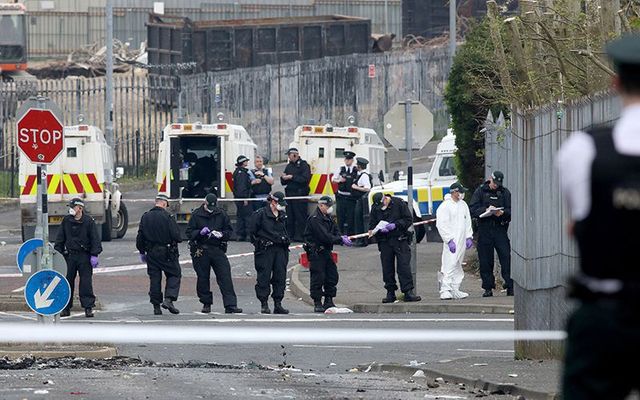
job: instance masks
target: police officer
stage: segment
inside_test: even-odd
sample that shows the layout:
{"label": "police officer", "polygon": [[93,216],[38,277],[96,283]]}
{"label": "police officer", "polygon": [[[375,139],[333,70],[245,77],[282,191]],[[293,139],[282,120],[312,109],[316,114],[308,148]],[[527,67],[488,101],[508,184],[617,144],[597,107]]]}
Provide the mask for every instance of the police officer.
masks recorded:
{"label": "police officer", "polygon": [[261,313],[267,314],[271,312],[268,305],[268,297],[270,292],[274,301],[274,314],[289,314],[288,310],[282,307],[282,302],[285,291],[290,239],[286,227],[286,220],[287,216],[284,212],[287,204],[284,193],[278,191],[267,197],[268,205],[258,210],[252,215],[249,226],[250,238],[255,247],[254,256],[257,275],[257,282],[255,286],[256,295],[261,304]]}
{"label": "police officer", "polygon": [[[233,174],[233,190],[234,198],[246,199],[251,198],[252,194],[252,190],[251,179],[247,168],[249,159],[243,155],[237,156],[236,168]],[[248,200],[241,201],[236,201],[237,213],[236,233],[238,241],[246,241],[247,237],[247,227],[248,221],[253,211],[253,207]]]}
{"label": "police officer", "polygon": [[503,186],[504,174],[500,171],[494,171],[490,178],[475,191],[469,205],[472,218],[476,218],[478,222],[478,242],[477,247],[480,273],[484,292],[482,297],[491,297],[495,288],[494,265],[494,248],[497,253],[500,263],[501,273],[508,296],[513,296],[513,285],[510,273],[510,241],[508,235],[508,230],[511,219],[511,192]]}
{"label": "police officer", "polygon": [[[365,220],[368,213],[368,208],[367,195],[371,189],[372,185],[372,179],[367,169],[369,161],[362,157],[356,157],[357,177],[351,188],[352,197],[355,201],[354,226],[354,233],[357,234],[364,233],[366,229]],[[359,247],[367,245],[367,240],[363,238],[357,240],[355,245]]]}
{"label": "police officer", "polygon": [[623,108],[620,118],[613,128],[600,127],[584,132],[574,132],[563,145],[558,155],[557,162],[562,191],[568,202],[571,219],[570,231],[577,240],[580,257],[578,274],[573,280],[570,296],[579,299],[579,304],[568,320],[562,395],[564,400],[625,399],[633,390],[640,391],[640,381],[632,365],[640,354],[638,342],[640,335],[640,270],[637,258],[638,237],[637,230],[640,219],[640,34],[630,34],[608,44],[606,50],[613,62],[616,73],[612,84],[621,97]]}
{"label": "police officer", "polygon": [[274,182],[271,169],[264,166],[264,159],[260,156],[256,156],[254,162],[255,168],[249,171],[249,173],[251,180],[251,187],[252,197],[256,198],[265,199],[265,202],[259,201],[253,201],[253,209],[258,210],[266,205],[266,199],[271,192],[272,186]]}
{"label": "police officer", "polygon": [[217,195],[210,193],[205,198],[203,205],[193,211],[186,232],[188,238],[193,265],[197,275],[196,291],[200,301],[203,305],[202,313],[210,313],[213,300],[212,292],[210,290],[210,272],[212,267],[222,295],[225,313],[241,313],[243,309],[237,308],[237,299],[234,289],[229,261],[226,255],[227,243],[233,232],[228,215],[223,209],[217,206]]}
{"label": "police officer", "polygon": [[[352,242],[347,235],[341,235],[332,217],[334,200],[328,196],[323,196],[318,201],[318,206],[316,210],[308,219],[304,231],[304,243],[303,247],[308,256],[310,264],[310,295],[314,302],[314,312],[323,312],[327,309],[335,306],[333,299],[336,295],[336,288],[339,278],[337,267],[332,258],[333,244],[341,244],[347,246],[352,246]],[[324,303],[321,301],[324,294]]]}
{"label": "police officer", "polygon": [[[179,264],[179,254],[178,245],[182,240],[180,230],[176,222],[167,210],[169,198],[163,194],[157,194],[155,201],[155,206],[143,215],[140,221],[136,242],[136,246],[140,254],[141,261],[147,264],[147,271],[150,281],[149,297],[154,309],[154,315],[162,315],[161,306],[173,314],[179,314],[179,310],[172,303],[178,299],[181,280],[181,268]],[[162,290],[162,277],[163,271],[166,279],[165,285],[164,302]]]}
{"label": "police officer", "polygon": [[85,316],[89,318],[94,316],[92,309],[95,305],[95,296],[93,292],[92,281],[93,268],[98,266],[98,255],[102,252],[101,239],[98,234],[97,227],[94,220],[84,212],[84,202],[78,198],[73,198],[69,204],[69,215],[65,216],[57,233],[54,249],[64,255],[67,265],[67,272],[66,277],[71,289],[69,305],[61,312],[60,317],[69,316],[73,303],[75,281],[76,275],[79,275],[79,297],[81,305],[85,311]]}
{"label": "police officer", "polygon": [[410,241],[412,232],[408,232],[412,225],[412,216],[406,202],[389,194],[376,193],[373,197],[373,206],[371,211],[369,227],[369,237],[374,236],[378,243],[382,267],[384,286],[387,291],[387,295],[381,302],[386,303],[396,302],[396,291],[398,287],[396,281],[396,268],[401,290],[404,294],[404,302],[411,302],[421,301],[421,297],[415,294],[414,285],[410,264],[411,258]]}
{"label": "police officer", "polygon": [[344,151],[344,164],[334,172],[332,179],[333,182],[337,183],[338,187],[336,195],[337,219],[338,227],[339,231],[352,235],[355,233],[355,222],[354,224],[356,200],[353,193],[352,186],[357,179],[358,172],[354,163],[355,152],[350,151]]}
{"label": "police officer", "polygon": [[[289,161],[285,168],[280,180],[282,185],[285,186],[285,193],[287,197],[298,196],[308,196],[309,192],[309,184],[311,177],[310,165],[305,161],[301,159],[297,148],[290,148],[287,152]],[[298,242],[302,242],[304,224],[307,219],[307,205],[308,203],[306,199],[288,200],[287,213],[288,231],[293,240]]]}

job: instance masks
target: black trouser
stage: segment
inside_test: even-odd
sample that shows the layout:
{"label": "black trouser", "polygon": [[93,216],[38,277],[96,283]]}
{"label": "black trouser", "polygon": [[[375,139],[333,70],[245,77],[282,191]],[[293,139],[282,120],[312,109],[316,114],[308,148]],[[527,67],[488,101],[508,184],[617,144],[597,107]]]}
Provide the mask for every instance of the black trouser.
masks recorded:
{"label": "black trouser", "polygon": [[356,201],[348,196],[337,194],[336,196],[337,216],[338,228],[341,233],[351,235],[355,234],[355,213]]}
{"label": "black trouser", "polygon": [[513,287],[512,280],[510,274],[510,241],[507,233],[508,227],[489,221],[480,223],[478,231],[479,233],[477,249],[478,253],[480,273],[482,281],[482,288],[486,290],[490,290],[495,288],[494,266],[494,248],[497,253],[500,264],[502,277],[504,281],[504,289]]}
{"label": "black trouser", "polygon": [[[355,206],[354,219],[354,233],[357,234],[365,233],[367,231],[365,223],[366,222],[366,217],[368,214],[367,203],[367,199],[366,195],[356,200]],[[360,239],[363,240],[367,239]]]}
{"label": "black trouser", "polygon": [[635,369],[624,362],[628,360],[631,364],[640,357],[640,320],[638,316],[640,304],[627,301],[611,300],[583,302],[570,317],[568,321],[562,392],[564,400],[594,400],[598,399],[617,400],[625,400],[633,389],[640,390],[640,380]]}
{"label": "black trouser", "polygon": [[90,253],[78,253],[74,252],[69,254],[66,258],[67,268],[66,278],[69,283],[71,291],[70,294],[70,300],[66,308],[69,310],[73,307],[74,294],[74,290],[76,275],[79,275],[79,297],[82,308],[91,308],[95,307],[95,296],[93,292],[92,279],[93,269],[90,263]]}
{"label": "black trouser", "polygon": [[[150,250],[147,254],[147,271],[150,281],[150,287],[149,292],[150,302],[155,305],[160,305],[165,298],[176,301],[178,298],[181,281],[181,269],[177,256],[168,254],[168,248],[159,246]],[[163,271],[165,276],[165,287],[164,298],[162,291],[162,277]]]}
{"label": "black trouser", "polygon": [[339,276],[336,264],[334,263],[329,250],[324,250],[309,254],[310,270],[310,297],[315,300],[320,300],[323,295],[327,297],[335,297],[337,291],[336,287],[339,280]]}
{"label": "black trouser", "polygon": [[[257,281],[255,288],[257,298],[262,301],[266,300],[272,292],[272,298],[277,301],[281,301],[284,296],[286,281],[287,267],[289,259],[289,252],[288,248],[282,245],[273,245],[254,254],[255,263],[255,267],[257,274]],[[271,287],[274,289],[271,293]]]}
{"label": "black trouser", "polygon": [[210,274],[212,268],[214,272],[222,296],[224,308],[237,306],[237,298],[234,289],[231,273],[230,264],[226,255],[222,250],[216,247],[208,247],[203,250],[201,257],[192,257],[193,265],[197,275],[197,282],[196,289],[200,302],[205,305],[211,305],[213,302],[213,295],[210,289]]}
{"label": "black trouser", "polygon": [[399,240],[396,238],[390,238],[387,240],[378,242],[378,248],[380,252],[380,256],[382,267],[384,286],[387,291],[396,291],[398,288],[396,281],[396,270],[397,273],[401,291],[406,293],[414,289],[414,284],[412,276],[410,263],[411,261],[411,250],[407,240]]}
{"label": "black trouser", "polygon": [[[287,229],[292,238],[296,241],[301,242],[303,241],[303,234],[308,215],[307,211],[308,201],[306,200],[287,200],[287,205],[286,209],[287,217]],[[297,196],[299,195],[287,194],[285,196]]]}
{"label": "black trouser", "polygon": [[247,231],[249,220],[254,210],[252,205],[248,201],[249,204],[245,205],[243,201],[241,202],[235,202],[237,208],[237,212],[236,233],[238,239],[246,239],[247,235]]}

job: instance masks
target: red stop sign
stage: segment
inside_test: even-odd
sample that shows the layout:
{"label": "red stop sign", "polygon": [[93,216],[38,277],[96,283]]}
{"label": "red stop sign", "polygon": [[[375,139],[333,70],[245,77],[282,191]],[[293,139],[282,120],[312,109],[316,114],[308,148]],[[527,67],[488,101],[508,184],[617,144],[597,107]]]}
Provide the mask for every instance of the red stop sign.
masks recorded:
{"label": "red stop sign", "polygon": [[63,125],[53,113],[49,110],[37,109],[32,108],[28,110],[22,118],[17,122],[18,136],[18,145],[20,149],[33,163],[44,164],[51,164],[64,149],[64,142]]}

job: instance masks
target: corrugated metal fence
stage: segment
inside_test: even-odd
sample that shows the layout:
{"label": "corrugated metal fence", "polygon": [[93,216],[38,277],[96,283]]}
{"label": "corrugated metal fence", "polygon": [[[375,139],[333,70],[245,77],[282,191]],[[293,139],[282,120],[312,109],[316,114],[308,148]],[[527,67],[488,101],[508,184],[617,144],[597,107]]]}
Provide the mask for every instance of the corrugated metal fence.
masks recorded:
{"label": "corrugated metal fence", "polygon": [[[196,20],[235,19],[275,17],[288,17],[337,14],[365,17],[372,19],[372,32],[383,33],[386,27],[400,38],[401,32],[401,0],[388,0],[385,15],[385,1],[357,0],[342,1],[328,0],[316,0],[308,4],[266,4],[259,2],[202,3],[196,7],[165,8],[165,14],[184,16]],[[104,42],[105,18],[104,7],[88,7],[86,11],[28,10],[28,49],[30,58],[66,57],[69,53],[86,45]],[[137,48],[147,37],[145,23],[153,7],[114,7],[114,37]]]}
{"label": "corrugated metal fence", "polygon": [[[185,121],[212,122],[219,111],[224,112],[229,122],[243,124],[258,146],[259,152],[276,161],[284,159],[284,152],[293,138],[294,128],[312,119],[319,123],[331,123],[345,126],[348,115],[355,115],[360,126],[373,127],[381,134],[383,115],[395,102],[409,97],[419,100],[434,112],[436,132],[445,132],[447,124],[443,94],[448,72],[448,56],[445,48],[427,48],[408,52],[345,56],[253,68],[186,76],[179,79],[127,74],[116,76],[114,84],[114,132],[116,164],[126,168],[129,175],[147,170],[154,171],[157,149],[163,127],[178,118],[178,104],[180,100]],[[86,123],[104,127],[105,78],[70,78],[63,80],[40,80],[30,84],[0,82],[0,196],[16,196],[17,164],[15,109],[30,95],[39,94],[50,97],[63,109],[65,125],[77,124],[77,115],[84,114]],[[375,77],[369,78],[369,65],[374,65]]]}

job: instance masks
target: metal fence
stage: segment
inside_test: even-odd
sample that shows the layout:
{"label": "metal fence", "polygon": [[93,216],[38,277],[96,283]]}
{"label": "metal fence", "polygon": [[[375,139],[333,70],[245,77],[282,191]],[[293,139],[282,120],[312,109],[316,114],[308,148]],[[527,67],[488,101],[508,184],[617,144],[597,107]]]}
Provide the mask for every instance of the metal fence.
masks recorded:
{"label": "metal fence", "polygon": [[[185,16],[195,20],[236,19],[275,17],[289,17],[336,14],[365,17],[372,19],[372,33],[384,33],[388,30],[400,37],[402,31],[401,0],[378,1],[362,0],[337,1],[333,0],[316,0],[309,3],[267,4],[263,2],[239,2],[211,3],[203,2],[197,5],[191,1],[188,6],[165,9],[165,14]],[[105,6],[93,6],[81,11],[28,10],[28,49],[30,58],[52,58],[65,57],[73,51],[89,44],[104,43],[105,19]],[[147,37],[145,22],[153,8],[148,6],[114,7],[114,37],[137,48]]]}
{"label": "metal fence", "polygon": [[[448,71],[447,48],[426,48],[407,52],[344,56],[187,76],[179,78],[128,74],[116,76],[114,84],[114,132],[116,165],[125,167],[129,175],[155,169],[156,155],[162,129],[181,114],[187,122],[212,122],[219,111],[223,112],[229,122],[243,125],[258,145],[259,152],[275,161],[283,160],[296,126],[312,120],[322,124],[346,125],[349,114],[356,116],[358,125],[375,128],[381,134],[383,115],[397,101],[412,98],[425,104],[434,114],[436,132],[445,133],[448,122],[443,97]],[[16,109],[28,96],[38,94],[48,96],[63,109],[65,125],[76,124],[78,114],[83,114],[86,123],[104,128],[105,78],[68,78],[64,80],[40,80],[33,83],[0,83],[0,196],[16,196],[17,192]]]}
{"label": "metal fence", "polygon": [[[565,105],[560,103],[532,110],[512,109],[510,124],[502,115],[495,119],[490,114],[486,121],[485,154],[486,175],[496,169],[505,172],[505,185],[512,192],[512,222],[510,226],[511,250],[511,275],[516,285],[515,310],[515,329],[562,329],[570,308],[564,288],[568,277],[577,271],[578,257],[575,241],[569,237],[566,227],[569,220],[569,213],[561,195],[559,178],[554,163],[556,153],[565,139],[574,131],[587,129],[594,125],[613,124],[620,114],[620,104],[618,99],[609,92],[581,99]],[[516,357],[557,357],[562,353],[558,343],[535,343],[523,342],[516,345]]]}

